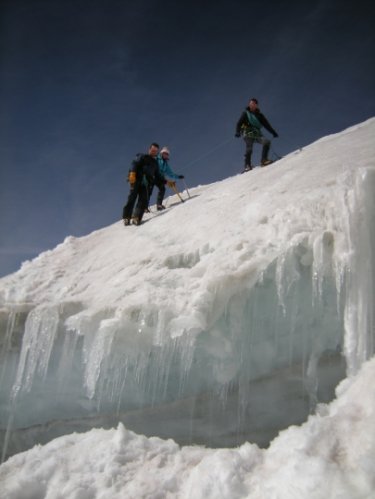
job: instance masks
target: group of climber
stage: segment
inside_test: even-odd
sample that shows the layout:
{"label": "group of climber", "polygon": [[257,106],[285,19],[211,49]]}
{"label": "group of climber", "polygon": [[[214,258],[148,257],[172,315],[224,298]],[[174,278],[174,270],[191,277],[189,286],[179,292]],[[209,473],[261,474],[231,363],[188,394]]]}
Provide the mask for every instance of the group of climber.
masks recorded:
{"label": "group of climber", "polygon": [[147,154],[138,154],[133,162],[128,174],[128,178],[130,190],[127,202],[123,209],[123,221],[125,226],[132,224],[135,225],[140,225],[145,212],[149,210],[149,202],[155,185],[158,189],[157,202],[157,211],[165,210],[163,203],[166,187],[166,185],[175,189],[175,180],[180,179],[184,179],[184,175],[174,173],[169,164],[170,151],[167,147],[163,147],[159,152],[160,146],[156,143],[151,143]]}
{"label": "group of climber", "polygon": [[[166,185],[175,189],[175,180],[184,178],[184,176],[174,173],[169,164],[170,150],[165,146],[159,151],[158,143],[151,143],[147,154],[139,154],[133,162],[128,175],[130,190],[127,202],[123,209],[123,219],[124,225],[140,225],[145,212],[149,210],[148,205],[155,185],[159,190],[157,197],[157,211],[165,209],[163,202]],[[253,166],[251,160],[253,144],[258,143],[262,145],[261,166],[269,165],[273,161],[268,158],[270,147],[270,140],[263,136],[260,128],[264,127],[275,139],[278,135],[266,118],[260,111],[257,98],[251,98],[248,105],[238,120],[236,127],[235,137],[243,137],[246,146],[245,151],[245,157],[244,172],[252,170]]]}

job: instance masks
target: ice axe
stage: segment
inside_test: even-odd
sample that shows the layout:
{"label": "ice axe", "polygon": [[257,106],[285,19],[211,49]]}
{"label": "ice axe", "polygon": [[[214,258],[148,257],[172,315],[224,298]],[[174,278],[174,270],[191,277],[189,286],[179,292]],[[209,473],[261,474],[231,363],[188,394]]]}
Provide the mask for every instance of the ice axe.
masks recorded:
{"label": "ice axe", "polygon": [[188,198],[191,198],[187,185],[184,179],[183,180],[184,187],[188,195]]}
{"label": "ice axe", "polygon": [[184,201],[181,196],[177,189],[176,185],[174,181],[167,181],[167,185],[174,190],[174,191],[179,198],[182,203],[184,202]]}

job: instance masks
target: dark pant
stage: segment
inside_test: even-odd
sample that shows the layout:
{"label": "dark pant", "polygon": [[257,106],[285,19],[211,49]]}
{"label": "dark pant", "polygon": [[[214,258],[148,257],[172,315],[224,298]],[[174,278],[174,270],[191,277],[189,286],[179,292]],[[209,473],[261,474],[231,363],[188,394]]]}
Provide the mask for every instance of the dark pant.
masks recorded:
{"label": "dark pant", "polygon": [[262,144],[263,147],[262,152],[261,161],[263,161],[267,160],[270,147],[270,140],[262,136],[256,137],[243,136],[246,145],[245,158],[245,166],[250,166],[251,164],[251,158],[254,141],[260,144]]}
{"label": "dark pant", "polygon": [[165,181],[164,177],[163,179],[159,178],[161,179],[156,179],[154,184],[151,184],[149,190],[149,199],[150,201],[153,190],[154,185],[156,185],[159,191],[157,197],[157,205],[162,205],[165,194],[166,189],[165,186]]}
{"label": "dark pant", "polygon": [[[142,179],[138,182],[136,182],[130,186],[130,190],[127,201],[123,209],[123,219],[127,218],[136,217],[141,221],[144,213],[148,205],[148,191],[147,186],[143,184]],[[136,207],[134,208],[136,201],[137,201]]]}

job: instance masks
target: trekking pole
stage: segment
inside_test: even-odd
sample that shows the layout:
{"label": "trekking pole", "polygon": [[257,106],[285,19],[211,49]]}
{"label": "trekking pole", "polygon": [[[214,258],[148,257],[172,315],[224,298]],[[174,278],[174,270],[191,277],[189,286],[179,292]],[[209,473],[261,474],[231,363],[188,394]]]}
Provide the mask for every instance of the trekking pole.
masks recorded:
{"label": "trekking pole", "polygon": [[191,198],[189,191],[187,187],[185,179],[183,179],[183,181],[184,187],[188,195],[188,198]]}
{"label": "trekking pole", "polygon": [[176,194],[179,198],[182,203],[184,202],[184,201],[181,196],[176,187],[175,183],[171,183],[169,186],[174,190]]}

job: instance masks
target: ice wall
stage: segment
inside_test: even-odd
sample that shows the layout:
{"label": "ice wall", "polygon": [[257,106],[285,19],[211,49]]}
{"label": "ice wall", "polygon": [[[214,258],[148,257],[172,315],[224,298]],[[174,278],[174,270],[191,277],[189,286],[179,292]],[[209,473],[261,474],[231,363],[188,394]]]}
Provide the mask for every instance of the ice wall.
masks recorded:
{"label": "ice wall", "polygon": [[[51,433],[49,426],[52,421],[57,431],[65,431],[65,420],[75,419],[79,428],[80,420],[95,416],[93,424],[110,425],[117,417],[126,421],[136,412],[134,428],[145,434],[154,433],[172,437],[184,443],[197,441],[213,445],[236,445],[250,436],[252,440],[264,445],[282,428],[302,421],[318,402],[332,399],[334,386],[343,375],[342,349],[344,317],[348,314],[347,295],[351,298],[346,268],[337,267],[332,257],[334,240],[332,233],[326,232],[314,238],[306,236],[291,241],[287,250],[258,275],[256,281],[229,288],[225,282],[218,281],[217,288],[210,291],[212,317],[205,317],[206,329],[188,330],[176,338],[163,338],[163,315],[146,307],[129,316],[120,310],[102,310],[92,316],[75,303],[35,307],[28,312],[11,309],[8,317],[6,353],[13,344],[14,356],[4,353],[2,385],[7,391],[2,397],[2,424],[10,419],[15,440],[28,439],[27,431],[17,432],[17,428],[32,428],[31,434]],[[164,428],[166,413],[173,424],[170,433]],[[11,414],[7,414],[6,398],[10,394]],[[17,334],[16,322],[21,330],[24,319],[24,335]],[[350,311],[356,307],[355,303],[350,303]],[[360,357],[370,353],[360,351]]]}
{"label": "ice wall", "polygon": [[[343,374],[342,351],[345,290],[336,288],[336,284],[346,282],[345,274],[336,275],[332,259],[332,235],[326,234],[312,245],[307,238],[292,242],[288,250],[261,273],[255,283],[244,284],[230,295],[224,282],[210,292],[213,316],[205,319],[206,329],[188,330],[176,338],[163,338],[163,318],[160,312],[142,310],[130,317],[119,310],[103,310],[92,316],[83,312],[73,313],[81,308],[80,303],[33,307],[28,314],[10,310],[6,351],[13,345],[14,356],[5,355],[2,377],[2,427],[10,419],[15,440],[27,437],[27,431],[17,433],[16,428],[32,428],[31,433],[50,433],[49,424],[64,431],[66,423],[57,421],[75,419],[79,427],[81,420],[96,416],[93,424],[110,425],[116,416],[127,421],[127,416],[135,419],[134,429],[145,434],[154,433],[172,437],[183,443],[198,441],[212,445],[236,445],[250,436],[263,446],[283,427],[303,421],[318,401],[326,401],[332,398],[335,385]],[[15,323],[20,326],[24,319],[24,334],[17,337]],[[174,420],[170,432],[164,428],[166,413],[168,421]],[[7,396],[11,400],[10,415],[6,403]]]}
{"label": "ice wall", "polygon": [[[172,437],[180,443],[202,443],[212,446],[233,446],[248,440],[264,446],[284,427],[302,422],[317,404],[332,399],[337,382],[348,373],[354,373],[374,352],[374,262],[375,235],[372,220],[374,216],[375,170],[370,164],[357,169],[342,167],[332,197],[328,186],[334,182],[328,178],[314,195],[308,184],[286,205],[282,199],[255,219],[256,235],[252,240],[235,230],[224,248],[221,237],[210,237],[208,243],[177,246],[179,235],[168,243],[169,252],[159,262],[142,253],[140,267],[125,266],[124,277],[130,290],[132,277],[142,273],[141,300],[133,298],[111,304],[98,298],[94,307],[83,293],[54,301],[45,298],[39,303],[30,299],[33,290],[17,294],[9,287],[5,290],[0,314],[1,334],[1,381],[0,416],[3,444],[3,457],[60,434],[99,426],[110,427],[123,420],[128,428],[144,434]],[[64,276],[66,263],[60,264],[58,260],[68,253],[72,267],[79,256],[75,241],[70,239],[48,257],[56,268],[49,278],[35,284],[42,289],[52,286],[55,279],[71,291],[72,286]],[[217,197],[222,204],[222,192],[238,196],[240,180],[236,178],[203,192],[200,210]],[[248,225],[258,208],[252,199],[244,213],[244,228]],[[289,158],[290,174],[296,176],[294,161],[309,162],[307,156]],[[157,287],[151,288],[148,277],[159,272]],[[111,228],[98,236],[109,240],[116,231]],[[193,203],[183,207],[193,219]],[[125,281],[116,281],[108,274],[112,284],[125,286]],[[181,273],[182,286],[177,286],[177,271]],[[163,298],[164,287],[168,290],[170,299]],[[138,232],[137,241],[148,234]],[[216,211],[211,209],[213,226]],[[106,288],[105,279],[97,285]],[[50,264],[43,260],[43,270]],[[27,279],[27,269],[21,277]]]}

